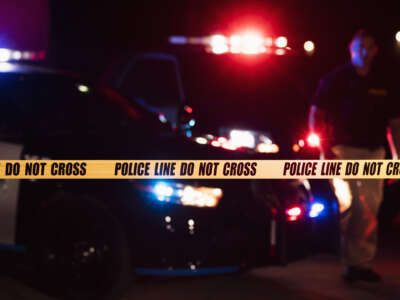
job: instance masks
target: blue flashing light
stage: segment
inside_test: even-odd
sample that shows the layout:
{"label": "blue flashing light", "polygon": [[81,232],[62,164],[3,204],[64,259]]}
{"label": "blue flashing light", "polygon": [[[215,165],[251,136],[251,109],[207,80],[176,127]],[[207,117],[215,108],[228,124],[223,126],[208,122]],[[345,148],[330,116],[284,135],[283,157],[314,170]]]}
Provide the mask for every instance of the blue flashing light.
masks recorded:
{"label": "blue flashing light", "polygon": [[194,127],[196,123],[194,119],[191,119],[189,122],[189,126]]}
{"label": "blue flashing light", "polygon": [[325,205],[319,202],[316,202],[312,204],[311,207],[309,214],[310,219],[311,218],[315,218],[320,216],[324,210],[325,209]]}
{"label": "blue flashing light", "polygon": [[164,201],[166,197],[168,197],[172,196],[174,191],[173,187],[163,182],[162,182],[155,185],[153,190],[157,197],[159,201]]}
{"label": "blue flashing light", "polygon": [[160,122],[165,123],[169,122],[168,121],[164,114],[160,113],[158,116],[158,117],[160,121]]}
{"label": "blue flashing light", "polygon": [[169,42],[172,44],[186,44],[188,42],[186,37],[182,36],[172,36],[169,38]]}

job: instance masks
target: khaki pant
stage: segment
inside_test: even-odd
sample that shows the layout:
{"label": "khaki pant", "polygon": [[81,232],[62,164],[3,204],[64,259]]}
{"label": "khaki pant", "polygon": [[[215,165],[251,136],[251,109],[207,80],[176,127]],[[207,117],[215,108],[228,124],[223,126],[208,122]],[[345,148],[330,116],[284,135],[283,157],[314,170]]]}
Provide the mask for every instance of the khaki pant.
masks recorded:
{"label": "khaki pant", "polygon": [[[341,215],[342,248],[343,256],[343,261],[346,266],[355,266],[370,267],[372,261],[376,253],[377,245],[377,232],[378,226],[377,219],[377,215],[383,196],[383,179],[334,179],[332,182],[339,204]],[[372,151],[362,148],[358,148],[342,145],[338,145],[331,148],[337,159],[385,159],[385,151],[383,147]]]}

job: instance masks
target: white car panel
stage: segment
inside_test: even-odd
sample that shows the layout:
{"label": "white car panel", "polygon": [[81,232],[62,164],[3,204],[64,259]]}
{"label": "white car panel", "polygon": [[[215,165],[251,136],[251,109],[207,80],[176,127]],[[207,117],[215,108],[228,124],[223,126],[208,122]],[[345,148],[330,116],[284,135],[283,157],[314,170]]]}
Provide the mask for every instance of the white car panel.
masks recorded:
{"label": "white car panel", "polygon": [[[15,244],[16,224],[17,208],[19,192],[20,180],[12,179],[8,180],[0,179],[0,244]],[[20,145],[2,142],[0,140],[0,160],[15,160],[20,159],[23,147]]]}

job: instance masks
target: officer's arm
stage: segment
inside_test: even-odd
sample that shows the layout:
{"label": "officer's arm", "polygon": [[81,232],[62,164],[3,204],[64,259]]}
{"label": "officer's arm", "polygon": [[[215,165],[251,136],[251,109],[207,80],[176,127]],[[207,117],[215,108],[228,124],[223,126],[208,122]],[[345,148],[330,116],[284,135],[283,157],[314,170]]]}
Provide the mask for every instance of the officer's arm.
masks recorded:
{"label": "officer's arm", "polygon": [[398,117],[390,120],[389,121],[388,133],[387,136],[389,145],[392,155],[393,159],[397,159],[399,158],[400,144],[400,118]]}
{"label": "officer's arm", "polygon": [[312,105],[310,109],[309,116],[309,127],[310,131],[321,134],[325,131],[327,126],[326,123],[326,111],[322,109],[317,107],[316,105]]}
{"label": "officer's arm", "polygon": [[332,128],[330,128],[327,118],[327,112],[334,102],[336,98],[335,93],[336,95],[335,82],[331,79],[320,79],[318,86],[312,100],[312,103],[309,114],[309,129],[314,132],[318,134],[321,138],[325,140],[329,138],[332,132]]}

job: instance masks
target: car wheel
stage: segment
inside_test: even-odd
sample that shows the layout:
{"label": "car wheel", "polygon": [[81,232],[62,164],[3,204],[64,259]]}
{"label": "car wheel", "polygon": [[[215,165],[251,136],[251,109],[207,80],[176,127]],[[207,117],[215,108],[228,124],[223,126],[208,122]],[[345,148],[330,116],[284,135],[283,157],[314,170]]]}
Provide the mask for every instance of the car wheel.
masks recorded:
{"label": "car wheel", "polygon": [[123,229],[115,217],[105,210],[99,203],[88,198],[70,196],[50,203],[38,221],[40,227],[30,248],[34,257],[41,285],[47,292],[70,299],[115,299],[122,294],[131,280],[131,265],[129,251]]}

